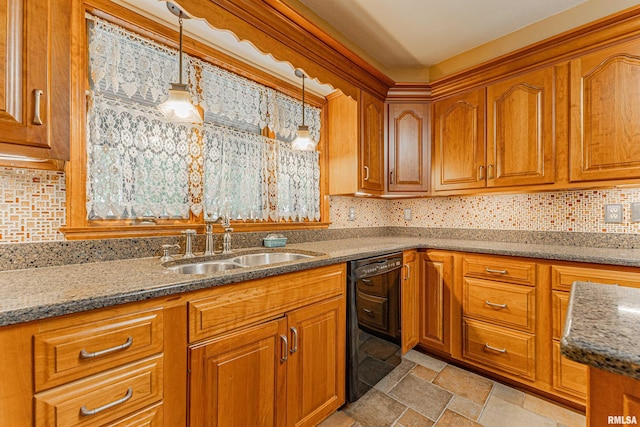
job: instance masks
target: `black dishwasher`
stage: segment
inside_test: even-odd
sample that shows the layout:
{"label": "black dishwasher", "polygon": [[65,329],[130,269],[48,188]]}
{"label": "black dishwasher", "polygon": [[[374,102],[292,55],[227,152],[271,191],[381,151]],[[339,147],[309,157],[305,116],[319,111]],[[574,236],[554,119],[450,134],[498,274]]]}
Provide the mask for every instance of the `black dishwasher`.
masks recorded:
{"label": "black dishwasher", "polygon": [[402,260],[401,252],[349,262],[348,275],[347,296],[347,401],[352,402],[358,399],[399,364],[401,360],[399,354],[401,338],[400,321],[400,295]]}

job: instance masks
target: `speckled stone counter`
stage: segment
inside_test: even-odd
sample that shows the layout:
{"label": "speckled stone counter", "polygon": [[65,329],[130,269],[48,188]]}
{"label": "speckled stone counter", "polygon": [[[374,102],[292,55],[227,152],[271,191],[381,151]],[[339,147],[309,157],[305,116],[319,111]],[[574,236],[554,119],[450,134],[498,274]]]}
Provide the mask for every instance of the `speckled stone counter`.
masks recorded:
{"label": "speckled stone counter", "polygon": [[286,247],[290,250],[307,251],[325,254],[307,259],[269,266],[244,268],[203,275],[183,275],[168,270],[161,265],[157,257],[86,263],[0,272],[0,326],[29,321],[195,290],[296,271],[414,248],[428,248],[479,253],[527,257],[551,260],[560,260],[640,267],[640,249],[588,248],[572,246],[433,238],[418,236],[369,236],[365,237],[291,244]]}
{"label": "speckled stone counter", "polygon": [[575,282],[572,288],[563,337],[561,341],[561,353],[569,359],[604,370],[640,380],[640,289],[586,282]]}

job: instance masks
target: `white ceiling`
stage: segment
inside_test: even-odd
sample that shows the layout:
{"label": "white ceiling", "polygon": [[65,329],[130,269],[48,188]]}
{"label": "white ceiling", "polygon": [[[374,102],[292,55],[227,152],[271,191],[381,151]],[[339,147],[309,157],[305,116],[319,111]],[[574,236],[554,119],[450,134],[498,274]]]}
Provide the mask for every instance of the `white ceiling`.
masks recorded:
{"label": "white ceiling", "polygon": [[580,4],[589,0],[298,0],[385,67],[394,68],[428,67],[447,59]]}

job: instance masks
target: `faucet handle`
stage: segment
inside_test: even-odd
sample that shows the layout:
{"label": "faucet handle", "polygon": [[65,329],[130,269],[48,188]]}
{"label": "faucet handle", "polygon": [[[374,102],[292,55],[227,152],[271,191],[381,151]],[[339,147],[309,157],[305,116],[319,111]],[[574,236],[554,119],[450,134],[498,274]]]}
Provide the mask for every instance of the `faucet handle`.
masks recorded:
{"label": "faucet handle", "polygon": [[161,262],[165,262],[170,261],[174,259],[169,253],[170,250],[174,248],[178,249],[181,247],[177,244],[163,244],[162,246],[163,254],[160,259]]}
{"label": "faucet handle", "polygon": [[227,225],[224,229],[225,234],[226,233],[230,233],[234,231],[234,229],[228,226]]}
{"label": "faucet handle", "polygon": [[196,230],[192,229],[186,229],[188,230],[184,230],[181,232],[183,235],[192,236],[197,234]]}

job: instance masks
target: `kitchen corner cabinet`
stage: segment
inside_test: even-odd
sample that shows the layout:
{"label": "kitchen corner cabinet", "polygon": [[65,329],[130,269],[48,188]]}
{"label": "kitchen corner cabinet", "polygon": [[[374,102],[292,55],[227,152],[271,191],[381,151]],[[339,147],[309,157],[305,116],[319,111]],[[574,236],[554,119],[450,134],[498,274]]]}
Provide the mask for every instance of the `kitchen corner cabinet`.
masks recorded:
{"label": "kitchen corner cabinet", "polygon": [[71,60],[69,2],[61,0],[7,0],[0,3],[0,17],[4,31],[0,32],[0,56],[3,62],[0,68],[0,154],[18,155],[44,159],[69,160],[70,96],[70,66]]}
{"label": "kitchen corner cabinet", "polygon": [[355,100],[339,92],[335,92],[327,97],[329,152],[329,194],[333,195],[356,194],[354,193],[382,194],[384,190],[384,105],[383,101],[363,91],[359,91],[359,99]]}
{"label": "kitchen corner cabinet", "polygon": [[617,424],[622,425],[636,425],[640,420],[640,380],[634,379],[589,366],[589,404],[587,410],[587,427],[603,427]]}
{"label": "kitchen corner cabinet", "polygon": [[324,267],[309,271],[239,284],[212,291],[210,296],[189,302],[190,341],[206,339],[192,344],[189,349],[189,422],[191,426],[236,426],[240,425],[265,426],[315,426],[344,403],[346,313],[344,291],[346,280],[345,265]]}
{"label": "kitchen corner cabinet", "polygon": [[419,269],[418,252],[414,250],[412,251],[405,251],[403,254],[403,265],[404,273],[402,277],[401,294],[401,347],[403,355],[419,343],[419,314],[420,310],[419,297]]}
{"label": "kitchen corner cabinet", "polygon": [[387,139],[388,173],[388,192],[427,193],[430,189],[430,148],[431,144],[430,135],[430,105],[426,103],[388,103]]}
{"label": "kitchen corner cabinet", "polygon": [[419,260],[421,273],[419,287],[420,313],[419,342],[422,347],[441,353],[450,354],[451,315],[450,304],[453,275],[454,258],[451,253],[436,251],[421,252]]}
{"label": "kitchen corner cabinet", "polygon": [[640,41],[636,39],[584,55],[571,61],[571,96],[570,177],[571,181],[607,180],[640,178]]}

